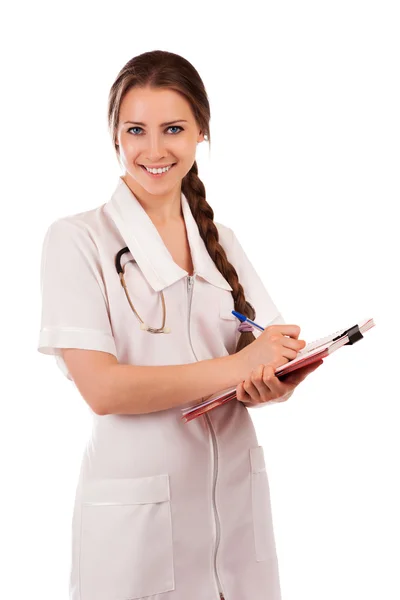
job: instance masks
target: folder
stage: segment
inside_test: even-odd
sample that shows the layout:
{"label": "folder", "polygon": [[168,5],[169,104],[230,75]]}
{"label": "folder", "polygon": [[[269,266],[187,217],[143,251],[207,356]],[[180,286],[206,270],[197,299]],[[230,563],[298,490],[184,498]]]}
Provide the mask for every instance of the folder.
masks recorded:
{"label": "folder", "polygon": [[[372,319],[364,319],[352,327],[338,331],[323,338],[320,338],[306,345],[302,350],[297,353],[297,357],[280,366],[275,369],[275,376],[283,380],[285,375],[327,357],[340,348],[347,345],[352,345],[362,339],[365,332],[375,326],[374,320]],[[181,419],[186,423],[195,418],[231,400],[236,399],[236,386],[218,392],[203,398],[201,402],[195,405],[181,409],[182,414]]]}

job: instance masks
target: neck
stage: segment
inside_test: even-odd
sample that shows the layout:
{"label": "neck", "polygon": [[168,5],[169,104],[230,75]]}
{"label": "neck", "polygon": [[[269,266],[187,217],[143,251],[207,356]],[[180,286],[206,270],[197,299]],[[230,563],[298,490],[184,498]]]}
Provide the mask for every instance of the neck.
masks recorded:
{"label": "neck", "polygon": [[175,221],[183,219],[183,215],[181,207],[181,186],[173,189],[165,195],[154,195],[149,193],[126,173],[121,178],[129,188],[148,215],[153,223],[163,226]]}

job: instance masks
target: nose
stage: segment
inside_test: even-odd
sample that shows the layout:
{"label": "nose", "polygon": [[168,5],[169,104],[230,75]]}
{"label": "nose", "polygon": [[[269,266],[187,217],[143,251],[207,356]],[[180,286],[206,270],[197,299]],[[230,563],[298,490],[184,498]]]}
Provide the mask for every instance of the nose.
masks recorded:
{"label": "nose", "polygon": [[148,137],[148,142],[147,153],[149,162],[156,162],[159,158],[163,156],[165,151],[165,141],[163,137],[163,133],[158,132],[150,133]]}

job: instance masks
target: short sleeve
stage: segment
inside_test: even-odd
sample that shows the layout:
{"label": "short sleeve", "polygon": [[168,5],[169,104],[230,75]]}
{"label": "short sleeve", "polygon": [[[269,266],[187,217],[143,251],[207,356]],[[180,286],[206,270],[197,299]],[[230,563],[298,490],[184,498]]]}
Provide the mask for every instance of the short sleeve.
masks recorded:
{"label": "short sleeve", "polygon": [[72,380],[61,354],[61,348],[74,348],[103,351],[118,356],[110,322],[107,299],[97,247],[86,227],[80,223],[74,223],[65,219],[59,219],[51,224],[46,233],[43,241],[40,271],[40,278],[42,307],[38,351],[44,354],[55,356],[58,365],[68,379]]}
{"label": "short sleeve", "polygon": [[[256,314],[254,321],[265,328],[274,324],[286,324],[284,319],[263,282],[248,257],[238,239],[231,228],[231,242],[228,257],[228,259],[235,268],[238,274],[239,281],[243,287],[246,299],[254,307]],[[253,334],[257,337],[262,333],[258,330],[254,329]]]}

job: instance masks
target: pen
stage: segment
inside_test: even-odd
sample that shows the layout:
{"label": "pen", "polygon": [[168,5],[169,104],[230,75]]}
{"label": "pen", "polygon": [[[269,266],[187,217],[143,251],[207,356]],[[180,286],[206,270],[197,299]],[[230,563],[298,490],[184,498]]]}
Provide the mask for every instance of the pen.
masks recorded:
{"label": "pen", "polygon": [[232,313],[233,314],[242,322],[248,322],[259,330],[264,332],[264,328],[237,311],[233,310]]}

